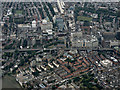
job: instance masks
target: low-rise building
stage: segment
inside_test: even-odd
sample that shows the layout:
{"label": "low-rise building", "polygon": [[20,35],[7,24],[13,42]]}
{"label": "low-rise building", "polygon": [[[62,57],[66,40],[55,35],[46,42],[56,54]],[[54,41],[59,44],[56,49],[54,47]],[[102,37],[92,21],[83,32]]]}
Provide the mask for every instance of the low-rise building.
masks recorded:
{"label": "low-rise building", "polygon": [[103,60],[99,62],[105,67],[109,67],[112,66],[112,61],[111,61],[107,59]]}
{"label": "low-rise building", "polygon": [[71,37],[72,47],[82,47],[80,48],[84,47],[87,48],[98,47],[98,40],[95,36],[91,35],[93,36],[88,35],[84,36],[80,36],[83,34],[73,35],[72,33]]}
{"label": "low-rise building", "polygon": [[63,31],[64,27],[64,21],[62,17],[58,15],[57,16],[55,15],[53,19],[54,19],[54,23],[56,23],[58,27],[58,30]]}
{"label": "low-rise building", "polygon": [[48,21],[44,19],[44,21],[43,19],[41,25],[40,23],[41,30],[44,30],[42,31],[49,29],[47,30],[53,29],[53,25],[52,22]]}

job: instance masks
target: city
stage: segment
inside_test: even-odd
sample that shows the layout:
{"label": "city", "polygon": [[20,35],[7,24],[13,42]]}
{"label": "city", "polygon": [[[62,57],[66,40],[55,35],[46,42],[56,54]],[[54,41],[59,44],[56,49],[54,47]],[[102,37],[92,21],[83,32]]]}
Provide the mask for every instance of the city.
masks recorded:
{"label": "city", "polygon": [[[0,64],[2,64],[1,68],[2,72],[1,78],[10,77],[8,76],[14,77],[16,83],[19,84],[19,88],[22,88],[32,90],[36,88],[43,89],[59,89],[66,88],[70,89],[101,90],[107,89],[114,90],[120,90],[120,2],[64,2],[61,0],[57,0],[57,2],[34,2],[31,0],[31,2],[0,2],[0,31],[1,50],[2,52]],[[11,88],[6,86],[11,82],[9,78],[6,85],[4,85],[4,79],[3,82],[3,88]],[[13,85],[15,89],[18,86]],[[12,87],[12,84],[8,85]]]}

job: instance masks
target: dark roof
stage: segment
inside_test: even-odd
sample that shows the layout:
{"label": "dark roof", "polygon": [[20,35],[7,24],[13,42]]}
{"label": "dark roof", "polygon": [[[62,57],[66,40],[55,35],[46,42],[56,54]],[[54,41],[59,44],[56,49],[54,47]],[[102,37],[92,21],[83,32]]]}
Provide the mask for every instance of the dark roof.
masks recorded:
{"label": "dark roof", "polygon": [[111,32],[104,32],[103,34],[103,38],[106,40],[114,40],[115,38],[115,33]]}

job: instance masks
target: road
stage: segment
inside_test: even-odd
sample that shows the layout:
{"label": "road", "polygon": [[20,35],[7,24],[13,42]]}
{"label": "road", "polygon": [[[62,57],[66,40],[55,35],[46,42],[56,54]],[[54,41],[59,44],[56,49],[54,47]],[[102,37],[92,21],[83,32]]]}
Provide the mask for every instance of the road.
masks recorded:
{"label": "road", "polygon": [[[33,49],[35,48],[31,49],[23,48],[25,49],[16,49],[21,52],[28,51],[38,51],[43,50],[43,48],[37,48]],[[86,48],[64,48],[65,51],[71,50],[75,50],[75,49],[83,51],[89,50]],[[102,51],[113,51],[113,49],[111,48],[101,48],[99,49],[93,49],[93,51],[99,51],[97,50]],[[11,49],[7,50],[2,50],[2,52],[14,52],[16,50],[14,49]],[[44,49],[46,50],[55,50],[56,48],[52,48],[54,49]],[[59,49],[61,49],[60,47]],[[59,48],[57,48],[57,49],[58,49]]]}

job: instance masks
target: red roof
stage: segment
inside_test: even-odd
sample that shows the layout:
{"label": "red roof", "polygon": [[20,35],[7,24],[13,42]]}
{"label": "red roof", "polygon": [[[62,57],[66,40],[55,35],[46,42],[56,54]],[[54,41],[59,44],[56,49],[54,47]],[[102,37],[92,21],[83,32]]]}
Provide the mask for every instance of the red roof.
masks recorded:
{"label": "red roof", "polygon": [[84,61],[88,66],[89,64],[85,58],[83,58]]}
{"label": "red roof", "polygon": [[72,73],[71,72],[67,67],[63,66],[62,66],[68,73]]}
{"label": "red roof", "polygon": [[81,64],[85,67],[86,67],[86,64],[84,63]]}
{"label": "red roof", "polygon": [[64,63],[59,59],[57,59],[59,63],[63,64],[61,63]]}
{"label": "red roof", "polygon": [[82,67],[82,65],[78,65],[77,68]]}
{"label": "red roof", "polygon": [[78,59],[76,60],[80,63],[82,63],[82,61]]}

